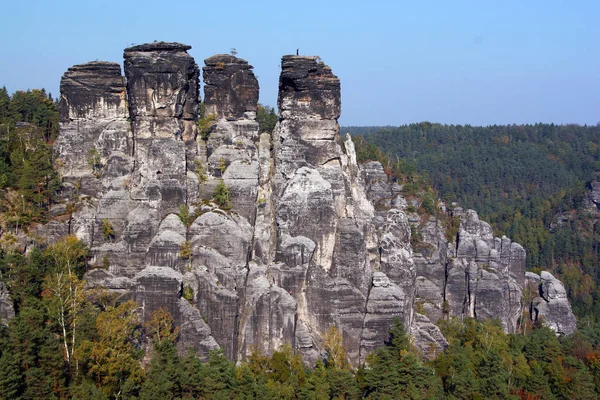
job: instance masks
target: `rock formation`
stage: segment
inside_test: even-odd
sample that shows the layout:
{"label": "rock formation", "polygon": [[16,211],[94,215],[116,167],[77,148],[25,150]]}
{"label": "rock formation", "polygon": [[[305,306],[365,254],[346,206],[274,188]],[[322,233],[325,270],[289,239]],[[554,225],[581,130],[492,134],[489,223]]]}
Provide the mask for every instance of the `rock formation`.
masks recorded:
{"label": "rock formation", "polygon": [[553,330],[558,334],[567,335],[574,333],[577,328],[577,322],[567,298],[567,293],[563,284],[551,274],[543,270],[540,275],[530,272],[526,272],[527,285],[529,286],[532,292],[538,294],[531,302],[530,309],[530,313],[534,321],[538,321]]}
{"label": "rock formation", "polygon": [[62,77],[60,87],[61,92],[60,105],[60,134],[55,144],[56,162],[57,169],[73,192],[68,194],[99,196],[102,192],[101,169],[104,164],[104,175],[107,179],[115,173],[111,170],[128,169],[123,165],[131,154],[133,145],[130,127],[125,83],[119,64],[107,62],[91,62],[86,64],[72,66]]}
{"label": "rock formation", "polygon": [[14,308],[13,301],[4,283],[0,281],[0,326],[5,326],[8,322],[11,319],[15,316],[15,312]]}
{"label": "rock formation", "polygon": [[[260,133],[256,119],[258,83],[247,61],[226,54],[206,58],[203,73],[205,84],[204,115],[198,115],[198,68],[185,45],[159,42],[125,49],[126,86],[116,63],[89,63],[67,70],[61,84],[61,132],[57,147],[69,201],[79,201],[67,228],[91,247],[96,267],[85,275],[89,286],[104,286],[140,303],[144,316],[165,305],[182,328],[179,349],[194,348],[201,356],[219,345],[232,360],[244,359],[253,347],[269,353],[288,343],[311,363],[323,354],[322,335],[334,325],[341,329],[349,360],[356,365],[386,340],[393,318],[400,318],[425,357],[431,355],[448,345],[434,322],[445,316],[499,317],[507,331],[514,331],[521,309],[525,254],[522,247],[506,238],[494,238],[488,224],[479,220],[476,213],[455,208],[451,215],[461,223],[456,238],[447,239],[441,221],[409,212],[399,184],[390,181],[377,161],[358,166],[351,137],[340,138],[338,120],[341,111],[340,81],[318,57],[283,56],[279,87],[279,120],[273,133]],[[195,123],[200,118],[206,129],[198,134]],[[410,240],[418,232],[420,240]]]}
{"label": "rock formation", "polygon": [[525,274],[525,251],[520,245],[505,237],[495,238],[489,224],[479,220],[476,212],[455,207],[448,215],[459,224],[455,238],[446,238],[446,230],[440,221],[431,217],[418,228],[423,240],[415,244],[416,250],[415,260],[417,267],[417,301],[431,319],[435,321],[444,316],[466,316],[480,319],[499,318],[507,332],[515,332],[518,320],[522,313],[521,301]]}

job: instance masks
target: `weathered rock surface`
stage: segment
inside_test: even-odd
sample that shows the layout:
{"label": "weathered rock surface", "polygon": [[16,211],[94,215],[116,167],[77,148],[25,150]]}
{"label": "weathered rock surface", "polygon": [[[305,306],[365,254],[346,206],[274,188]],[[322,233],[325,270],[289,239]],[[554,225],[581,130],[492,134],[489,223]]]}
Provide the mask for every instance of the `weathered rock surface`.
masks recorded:
{"label": "weathered rock surface", "polygon": [[587,209],[591,212],[597,213],[600,209],[600,181],[596,180],[591,182],[590,186],[591,186],[586,199],[585,200],[585,204]]}
{"label": "weathered rock surface", "polygon": [[[77,192],[98,197],[101,186],[97,178],[101,176],[100,167],[109,163],[110,154],[119,153],[126,156],[131,154],[133,144],[130,126],[125,81],[119,64],[99,61],[72,66],[62,77],[60,87],[61,92],[60,103],[60,134],[54,146],[57,159],[55,163],[59,171],[68,183],[77,180]],[[95,162],[91,159],[95,153],[100,158]]]}
{"label": "weathered rock surface", "polygon": [[[525,277],[523,248],[506,238],[494,238],[489,225],[479,220],[476,213],[455,208],[451,214],[461,222],[455,239],[448,241],[441,221],[407,212],[401,185],[389,181],[380,163],[372,162],[359,167],[351,137],[340,138],[337,120],[341,112],[339,79],[316,57],[283,56],[279,88],[279,120],[273,134],[259,134],[256,118],[258,83],[247,61],[222,54],[205,59],[205,115],[215,115],[214,125],[199,138],[196,128],[198,104],[198,68],[185,45],[161,42],[131,47],[124,51],[128,106],[120,70],[110,63],[91,63],[69,69],[63,79],[63,120],[58,148],[66,183],[71,185],[71,193],[86,192],[67,228],[91,246],[95,266],[109,264],[108,269],[92,269],[86,276],[88,286],[102,286],[140,303],[144,318],[165,305],[181,327],[180,350],[191,347],[203,356],[218,345],[232,361],[244,359],[253,347],[271,354],[283,344],[291,344],[310,363],[322,356],[322,337],[333,325],[341,329],[349,360],[355,365],[364,361],[367,354],[383,344],[394,319],[399,317],[424,356],[429,358],[448,344],[434,322],[445,316],[499,317],[507,331],[513,331],[522,308],[521,295]],[[547,280],[542,300],[549,305],[564,300],[553,281]],[[115,141],[99,139],[107,124],[119,120]],[[89,166],[87,156],[92,144],[101,155],[101,166]],[[422,236],[411,245],[411,234]]]}
{"label": "weathered rock surface", "polygon": [[10,320],[15,316],[15,312],[13,302],[5,284],[0,281],[0,325],[7,325]]}
{"label": "weathered rock surface", "polygon": [[525,251],[520,245],[505,237],[500,238],[494,237],[490,225],[479,219],[476,212],[455,207],[449,214],[459,225],[456,236],[450,242],[445,234],[446,230],[440,221],[432,217],[422,223],[415,215],[415,228],[422,240],[416,241],[417,291],[418,303],[423,312],[434,321],[446,316],[464,316],[481,319],[499,318],[507,332],[515,332],[522,309],[521,301],[525,276]]}
{"label": "weathered rock surface", "polygon": [[227,54],[219,54],[206,59],[203,71],[203,78],[205,83],[204,92],[205,115],[215,115],[218,119],[225,118],[229,120],[241,119],[248,112],[256,112],[259,94],[259,87],[258,82],[252,71],[252,66],[245,60]]}
{"label": "weathered rock surface", "polygon": [[163,138],[170,139],[175,137],[195,140],[195,121],[198,109],[198,78],[199,70],[194,60],[187,52],[191,47],[177,43],[156,42],[130,47],[124,50],[124,64],[132,125],[136,139],[156,139]]}
{"label": "weathered rock surface", "polygon": [[229,55],[221,54],[206,59],[203,69],[205,100],[205,116],[216,117],[216,122],[206,139],[201,141],[198,163],[204,163],[208,181],[201,190],[200,197],[210,197],[219,181],[223,181],[229,190],[232,208],[253,224],[255,218],[259,168],[258,163],[258,153],[259,127],[255,119],[258,101],[258,82],[252,71],[253,67],[245,60]]}
{"label": "weathered rock surface", "polygon": [[540,275],[529,272],[526,273],[527,283],[540,295],[533,299],[530,308],[530,313],[532,320],[538,321],[561,335],[568,335],[574,333],[577,328],[577,322],[567,298],[567,293],[563,284],[551,274],[543,270]]}

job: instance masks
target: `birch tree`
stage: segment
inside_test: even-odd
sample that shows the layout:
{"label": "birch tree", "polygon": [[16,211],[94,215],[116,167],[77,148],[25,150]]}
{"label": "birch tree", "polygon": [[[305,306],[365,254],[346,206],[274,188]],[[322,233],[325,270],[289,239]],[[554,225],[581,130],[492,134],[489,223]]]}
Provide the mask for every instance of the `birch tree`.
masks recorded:
{"label": "birch tree", "polygon": [[81,280],[78,275],[82,272],[82,267],[85,263],[88,252],[85,246],[74,236],[69,236],[45,250],[53,262],[55,270],[48,274],[44,282],[43,296],[50,316],[58,324],[63,345],[65,358],[68,364],[72,365],[75,348],[77,347],[77,329],[85,302],[85,281]]}

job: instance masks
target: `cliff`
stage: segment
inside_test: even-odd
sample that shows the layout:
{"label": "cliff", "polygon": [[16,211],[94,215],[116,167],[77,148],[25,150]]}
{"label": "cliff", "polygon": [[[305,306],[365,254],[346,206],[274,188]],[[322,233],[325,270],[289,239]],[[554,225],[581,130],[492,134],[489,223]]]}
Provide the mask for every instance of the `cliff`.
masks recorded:
{"label": "cliff", "polygon": [[[459,223],[456,238],[447,239],[441,221],[409,212],[399,184],[390,181],[378,162],[358,165],[351,137],[340,137],[338,120],[341,110],[340,80],[317,57],[283,56],[279,87],[279,120],[272,134],[259,132],[256,116],[259,86],[248,61],[228,55],[217,55],[204,60],[204,115],[199,116],[198,67],[187,51],[190,46],[161,42],[127,48],[124,52],[126,84],[117,64],[97,62],[76,66],[66,71],[61,84],[61,131],[56,150],[65,184],[64,199],[78,204],[65,230],[74,233],[91,247],[96,267],[85,275],[89,286],[102,286],[140,303],[144,317],[166,305],[181,329],[180,350],[192,347],[201,355],[219,346],[231,360],[242,360],[254,348],[270,353],[286,342],[312,363],[322,354],[322,337],[333,325],[341,329],[349,360],[356,365],[385,341],[394,317],[400,319],[426,357],[444,348],[447,343],[433,321],[450,316],[499,317],[507,333],[515,331],[526,305],[521,302],[525,279],[523,247],[505,238],[494,238],[489,225],[479,220],[476,213],[455,208],[447,213]],[[536,308],[550,326],[558,315],[537,303]],[[195,123],[201,117],[210,124],[200,135]],[[574,324],[560,324],[559,333],[572,333]],[[411,244],[411,229],[423,238]]]}

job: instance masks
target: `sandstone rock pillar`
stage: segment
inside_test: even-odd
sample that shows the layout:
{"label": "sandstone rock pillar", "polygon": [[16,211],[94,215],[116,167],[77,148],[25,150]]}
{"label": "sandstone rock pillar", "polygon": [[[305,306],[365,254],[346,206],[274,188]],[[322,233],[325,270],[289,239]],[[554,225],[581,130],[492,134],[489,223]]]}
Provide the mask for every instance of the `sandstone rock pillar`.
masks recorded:
{"label": "sandstone rock pillar", "polygon": [[56,164],[59,171],[65,180],[69,182],[79,181],[77,185],[83,193],[99,198],[102,190],[99,178],[106,174],[112,153],[120,153],[122,158],[131,155],[133,144],[129,121],[125,82],[118,63],[96,61],[73,66],[62,77],[60,87],[61,92],[60,103],[60,134],[55,144]]}

